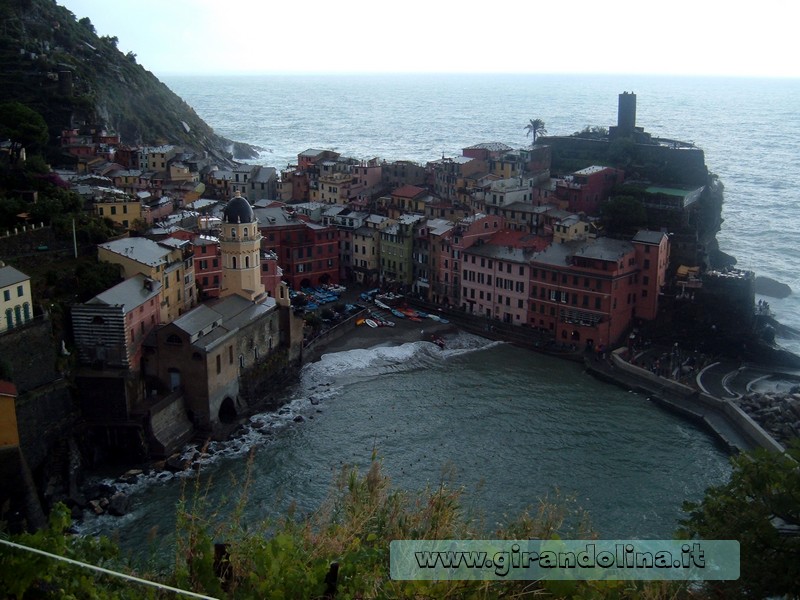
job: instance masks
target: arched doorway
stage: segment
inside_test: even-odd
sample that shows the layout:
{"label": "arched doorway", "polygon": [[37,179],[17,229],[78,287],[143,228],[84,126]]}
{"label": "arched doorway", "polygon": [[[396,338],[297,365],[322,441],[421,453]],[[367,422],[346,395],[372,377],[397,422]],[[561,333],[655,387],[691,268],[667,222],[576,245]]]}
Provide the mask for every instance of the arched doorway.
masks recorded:
{"label": "arched doorway", "polygon": [[230,397],[226,397],[221,404],[218,415],[220,422],[228,424],[233,422],[237,419],[237,414],[234,402]]}
{"label": "arched doorway", "polygon": [[326,273],[319,277],[319,282],[321,285],[325,285],[329,284],[331,279],[330,274]]}
{"label": "arched doorway", "polygon": [[181,387],[181,373],[179,369],[175,368],[168,368],[170,391],[175,391]]}

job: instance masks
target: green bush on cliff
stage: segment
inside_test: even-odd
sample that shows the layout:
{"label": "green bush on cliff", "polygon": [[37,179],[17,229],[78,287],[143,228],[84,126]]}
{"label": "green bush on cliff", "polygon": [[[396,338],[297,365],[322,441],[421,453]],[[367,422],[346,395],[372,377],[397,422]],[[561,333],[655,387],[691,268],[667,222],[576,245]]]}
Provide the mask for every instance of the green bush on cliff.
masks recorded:
{"label": "green bush on cliff", "polygon": [[[349,467],[341,471],[329,499],[312,516],[300,519],[291,511],[283,518],[256,524],[244,520],[243,509],[247,499],[247,485],[233,487],[243,490],[230,517],[220,520],[215,508],[208,506],[200,485],[179,505],[175,567],[171,574],[144,576],[183,589],[222,598],[319,598],[331,591],[325,581],[332,561],[339,564],[335,598],[513,598],[526,597],[594,599],[611,598],[675,599],[687,596],[686,587],[678,583],[599,581],[393,581],[389,576],[389,542],[395,539],[552,539],[557,537],[590,538],[580,511],[571,509],[569,501],[542,502],[534,513],[524,513],[500,529],[490,533],[481,519],[472,516],[462,503],[461,491],[442,484],[416,495],[392,489],[377,460],[364,475]],[[0,550],[0,594],[7,598],[172,598],[176,595],[101,575],[6,548]],[[69,522],[67,509],[61,507],[55,510],[49,528],[36,534],[16,537],[15,541],[95,564],[121,568],[117,551],[109,542],[63,534]],[[226,541],[226,555],[215,554],[214,540]]]}
{"label": "green bush on cliff", "polygon": [[742,454],[733,459],[734,469],[728,484],[708,489],[701,503],[685,503],[684,510],[690,515],[683,523],[682,533],[688,537],[697,537],[703,539],[736,539],[740,541],[741,573],[739,580],[714,582],[709,585],[721,597],[745,597],[756,598],[777,597],[800,598],[800,486],[800,439],[783,454],[760,449],[752,453]]}

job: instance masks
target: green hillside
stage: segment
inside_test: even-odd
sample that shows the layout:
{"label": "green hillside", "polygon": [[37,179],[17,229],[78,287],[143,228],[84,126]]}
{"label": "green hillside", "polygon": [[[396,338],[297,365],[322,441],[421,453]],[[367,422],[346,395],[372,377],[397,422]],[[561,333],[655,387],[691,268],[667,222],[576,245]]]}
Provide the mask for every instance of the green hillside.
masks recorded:
{"label": "green hillside", "polygon": [[208,151],[214,156],[231,158],[230,151],[235,150],[238,159],[255,156],[252,148],[220,137],[182,100],[152,74],[137,63],[134,53],[126,55],[117,49],[117,38],[106,36],[98,37],[88,18],[77,19],[70,11],[51,0],[0,0],[0,87],[4,94],[3,102],[18,101],[34,109],[44,117],[50,131],[51,149],[47,157],[58,164],[57,141],[62,129],[81,126],[100,127],[120,134],[122,143],[152,145],[170,143]]}

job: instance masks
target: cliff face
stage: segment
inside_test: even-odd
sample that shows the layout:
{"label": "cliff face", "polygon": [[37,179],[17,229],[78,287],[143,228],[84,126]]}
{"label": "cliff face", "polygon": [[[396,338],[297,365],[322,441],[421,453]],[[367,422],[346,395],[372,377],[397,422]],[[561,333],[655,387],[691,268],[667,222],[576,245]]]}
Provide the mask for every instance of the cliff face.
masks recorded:
{"label": "cliff face", "polygon": [[[122,143],[153,145],[169,143],[207,151],[222,160],[255,157],[255,149],[219,136],[182,100],[152,74],[137,63],[135,55],[120,52],[113,37],[98,37],[88,19],[77,20],[70,11],[51,0],[8,0],[0,4],[0,17],[5,25],[0,31],[0,86],[4,91],[4,101],[18,101],[40,112],[49,126],[51,140],[57,141],[62,129],[86,125],[120,133]],[[58,153],[54,147],[51,158]]]}

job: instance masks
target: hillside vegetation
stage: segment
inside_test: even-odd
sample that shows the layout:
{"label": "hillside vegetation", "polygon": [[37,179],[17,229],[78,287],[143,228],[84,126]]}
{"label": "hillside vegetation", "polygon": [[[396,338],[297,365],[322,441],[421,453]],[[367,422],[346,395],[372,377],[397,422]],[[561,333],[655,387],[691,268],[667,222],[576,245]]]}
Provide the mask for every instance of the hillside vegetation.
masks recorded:
{"label": "hillside vegetation", "polygon": [[236,159],[254,156],[254,149],[218,136],[189,106],[151,73],[138,64],[134,53],[123,54],[118,48],[116,37],[98,36],[88,18],[76,19],[75,15],[52,0],[1,0],[0,7],[0,87],[4,92],[4,102],[17,101],[39,112],[47,122],[51,144],[48,159],[58,165],[57,139],[63,128],[89,125],[120,133],[122,143],[152,145],[170,143],[207,151],[220,158],[233,158],[231,151],[236,151]]}

